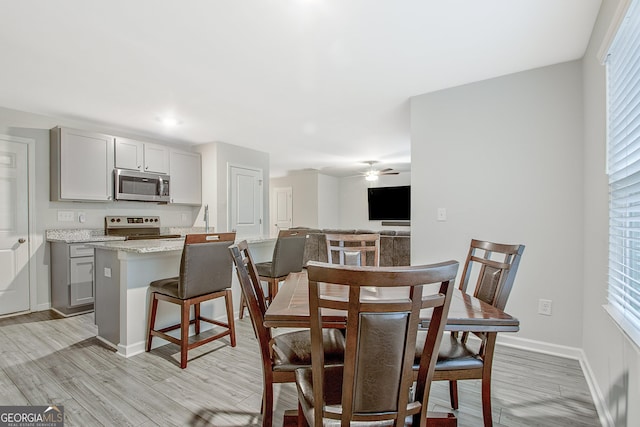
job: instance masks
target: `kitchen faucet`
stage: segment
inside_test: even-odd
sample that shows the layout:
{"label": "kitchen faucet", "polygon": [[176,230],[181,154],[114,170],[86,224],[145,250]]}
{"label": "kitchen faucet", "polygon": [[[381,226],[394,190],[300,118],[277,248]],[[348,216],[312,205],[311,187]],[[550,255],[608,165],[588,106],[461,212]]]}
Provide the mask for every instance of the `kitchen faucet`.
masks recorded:
{"label": "kitchen faucet", "polygon": [[208,203],[204,208],[204,215],[205,229],[205,233],[209,233],[209,212]]}

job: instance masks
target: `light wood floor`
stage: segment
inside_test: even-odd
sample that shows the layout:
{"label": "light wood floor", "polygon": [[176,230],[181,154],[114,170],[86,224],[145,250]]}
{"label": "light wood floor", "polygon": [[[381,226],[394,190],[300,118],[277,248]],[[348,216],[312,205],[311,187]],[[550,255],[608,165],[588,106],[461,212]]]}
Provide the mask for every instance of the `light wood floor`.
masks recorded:
{"label": "light wood floor", "polygon": [[[237,322],[238,346],[231,348],[228,340],[223,339],[191,351],[187,369],[178,368],[179,352],[177,345],[169,344],[153,351],[125,359],[97,340],[92,313],[64,319],[49,310],[0,320],[0,405],[64,405],[66,426],[235,426],[259,426],[262,384],[260,359],[249,318]],[[493,389],[495,426],[599,426],[598,417],[578,362],[499,346],[495,359]],[[481,426],[480,385],[478,381],[461,381],[459,385],[461,408],[456,412],[459,427]],[[295,385],[286,384],[276,387],[275,412],[275,426],[282,425],[283,410],[296,408]],[[448,411],[448,386],[443,382],[434,384],[430,404],[432,410]]]}

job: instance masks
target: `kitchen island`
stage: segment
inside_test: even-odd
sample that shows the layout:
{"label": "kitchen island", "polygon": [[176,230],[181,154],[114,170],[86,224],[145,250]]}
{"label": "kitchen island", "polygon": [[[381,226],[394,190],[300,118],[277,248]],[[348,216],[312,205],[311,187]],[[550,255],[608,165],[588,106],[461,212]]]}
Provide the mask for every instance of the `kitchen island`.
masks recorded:
{"label": "kitchen island", "polygon": [[[174,277],[179,274],[180,261],[185,238],[167,239],[117,241],[90,243],[95,250],[95,319],[100,340],[115,348],[120,356],[129,357],[145,351],[150,282],[163,278]],[[275,243],[275,238],[258,238],[246,238],[249,243],[251,252],[257,262],[270,261]],[[159,304],[156,321],[156,327],[160,328],[178,323],[180,318],[179,307],[172,304]],[[223,301],[210,301],[201,305],[202,316],[214,318],[226,318],[226,313]],[[235,274],[233,274],[232,292],[234,301],[240,302],[240,288]],[[169,343],[159,338],[152,341],[154,348]],[[202,329],[211,326],[205,323]],[[194,333],[191,329],[190,336]]]}

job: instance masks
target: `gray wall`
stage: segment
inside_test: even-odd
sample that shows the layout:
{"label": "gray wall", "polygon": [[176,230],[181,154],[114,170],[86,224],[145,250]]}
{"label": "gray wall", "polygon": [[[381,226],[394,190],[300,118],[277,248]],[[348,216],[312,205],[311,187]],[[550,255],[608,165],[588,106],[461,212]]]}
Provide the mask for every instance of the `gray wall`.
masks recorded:
{"label": "gray wall", "polygon": [[[582,345],[583,232],[582,85],[581,62],[574,61],[414,97],[411,103],[412,174],[412,264],[452,259],[464,260],[471,238],[506,243],[522,243],[526,248],[506,311],[520,319],[522,328],[517,337],[580,349]],[[537,314],[538,299],[553,300],[553,316]],[[439,207],[447,208],[447,222],[436,222],[436,212]]]}
{"label": "gray wall", "polygon": [[606,85],[605,68],[596,57],[605,36],[612,23],[619,0],[604,0],[593,32],[591,41],[583,59],[584,91],[584,206],[584,241],[583,332],[583,347],[590,370],[594,376],[600,393],[616,426],[640,426],[640,420],[640,375],[640,349],[629,341],[604,310],[602,306],[606,303],[607,291],[608,227],[608,182],[606,174]]}

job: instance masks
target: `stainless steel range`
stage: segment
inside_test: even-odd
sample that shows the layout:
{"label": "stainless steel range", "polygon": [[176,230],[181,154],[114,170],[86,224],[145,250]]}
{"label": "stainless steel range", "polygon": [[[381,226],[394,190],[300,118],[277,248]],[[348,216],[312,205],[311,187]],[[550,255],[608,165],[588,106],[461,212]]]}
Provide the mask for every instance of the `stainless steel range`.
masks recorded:
{"label": "stainless steel range", "polygon": [[124,236],[128,240],[156,239],[177,238],[182,237],[178,234],[161,234],[160,221],[159,216],[105,216],[105,234],[109,236]]}

